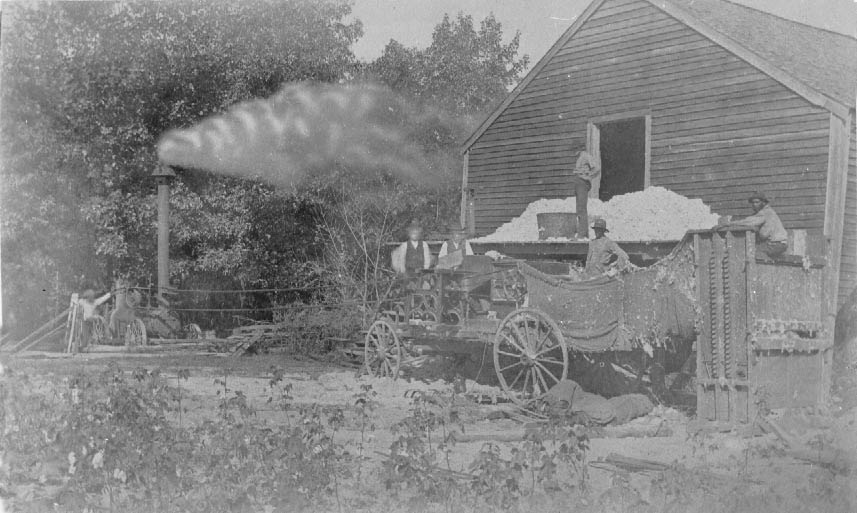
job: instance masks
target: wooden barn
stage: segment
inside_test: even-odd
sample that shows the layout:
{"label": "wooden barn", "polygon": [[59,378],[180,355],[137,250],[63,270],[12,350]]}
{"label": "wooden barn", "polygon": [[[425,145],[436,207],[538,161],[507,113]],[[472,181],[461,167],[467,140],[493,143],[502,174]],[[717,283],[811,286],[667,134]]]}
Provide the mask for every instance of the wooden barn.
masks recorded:
{"label": "wooden barn", "polygon": [[807,247],[826,259],[828,290],[838,290],[842,299],[857,283],[857,167],[855,163],[855,104],[857,100],[857,39],[798,23],[723,0],[594,0],[522,81],[464,144],[463,194],[473,192],[476,234],[485,235],[519,214],[535,199],[572,196],[565,175],[573,166],[578,152],[587,149],[601,158],[601,200],[657,184],[691,198],[701,198],[721,215],[748,216],[747,195],[754,189],[765,190],[788,230],[806,235]]}

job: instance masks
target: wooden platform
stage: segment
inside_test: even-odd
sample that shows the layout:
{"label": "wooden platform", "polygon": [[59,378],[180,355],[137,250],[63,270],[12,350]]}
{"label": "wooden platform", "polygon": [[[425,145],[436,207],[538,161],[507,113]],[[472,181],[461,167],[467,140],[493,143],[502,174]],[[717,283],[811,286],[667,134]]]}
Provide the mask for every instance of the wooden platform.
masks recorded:
{"label": "wooden platform", "polygon": [[[526,242],[471,242],[474,252],[482,254],[492,250],[512,258],[527,259],[537,259],[546,257],[563,260],[584,260],[588,252],[589,245],[588,241],[530,241]],[[651,261],[660,259],[668,255],[680,241],[630,241],[626,242],[618,242],[621,248],[626,251],[631,258],[640,261]]]}

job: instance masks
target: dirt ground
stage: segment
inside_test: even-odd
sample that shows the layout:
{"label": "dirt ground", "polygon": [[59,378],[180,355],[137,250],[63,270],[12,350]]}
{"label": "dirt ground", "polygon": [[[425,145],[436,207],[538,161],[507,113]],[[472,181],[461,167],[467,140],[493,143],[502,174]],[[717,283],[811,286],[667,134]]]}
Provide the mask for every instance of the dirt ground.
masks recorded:
{"label": "dirt ground", "polygon": [[[436,391],[449,396],[456,385],[442,380],[430,381],[359,377],[354,370],[336,364],[281,354],[235,357],[184,354],[134,355],[83,354],[72,357],[48,357],[44,354],[24,354],[0,359],[4,368],[29,375],[34,387],[54,387],[79,371],[96,373],[114,363],[124,369],[160,369],[164,376],[183,390],[183,422],[194,423],[217,418],[219,393],[241,391],[254,411],[253,423],[281,423],[293,421],[270,397],[290,384],[293,412],[301,405],[317,404],[345,409],[347,419],[363,386],[370,385],[378,405],[370,417],[375,429],[364,432],[366,469],[378,468],[395,438],[389,427],[409,414],[413,391]],[[781,436],[747,428],[728,431],[696,430],[694,421],[675,409],[659,406],[648,416],[633,422],[659,424],[669,428],[671,435],[645,438],[592,438],[588,455],[590,497],[602,496],[621,479],[639,496],[643,504],[648,503],[659,477],[656,472],[620,472],[597,461],[612,454],[670,464],[677,468],[702,471],[726,494],[739,489],[748,496],[747,510],[757,510],[770,499],[771,511],[790,510],[781,508],[802,493],[840,493],[851,511],[857,511],[857,479],[853,469],[829,468],[789,456]],[[787,434],[814,447],[842,454],[845,461],[857,454],[857,408],[824,417],[790,414],[779,419]],[[479,393],[484,399],[481,404],[462,399],[458,409],[465,432],[494,436],[523,430],[521,419],[487,419],[492,412],[513,410],[508,403],[491,404],[491,396],[502,397],[501,390],[469,381],[463,383],[467,393]],[[465,472],[485,441],[457,443],[448,463],[453,470]],[[358,423],[353,417],[337,435],[339,443],[356,445],[362,437]],[[271,388],[271,366],[282,369],[282,382]],[[507,454],[516,442],[499,442]],[[370,470],[362,477],[371,483],[374,473]],[[188,379],[177,379],[182,370],[187,369]],[[377,491],[383,494],[383,486],[378,482]],[[821,502],[818,511],[828,511]]]}

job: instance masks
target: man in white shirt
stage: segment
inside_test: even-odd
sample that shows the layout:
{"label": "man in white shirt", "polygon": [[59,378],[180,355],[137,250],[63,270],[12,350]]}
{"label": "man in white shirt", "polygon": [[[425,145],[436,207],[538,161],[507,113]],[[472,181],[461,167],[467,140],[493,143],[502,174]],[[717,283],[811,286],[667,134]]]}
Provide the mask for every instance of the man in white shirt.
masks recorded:
{"label": "man in white shirt", "polygon": [[439,251],[438,258],[441,258],[452,254],[458,251],[462,252],[461,256],[472,255],[474,254],[471,246],[465,236],[465,230],[457,223],[454,222],[449,225],[450,238],[443,243]]}
{"label": "man in white shirt", "polygon": [[589,235],[588,204],[588,198],[593,193],[597,195],[600,182],[601,171],[595,159],[587,151],[581,151],[576,162],[574,170],[570,173],[570,181],[575,196],[578,221],[578,238],[588,239]]}
{"label": "man in white shirt", "polygon": [[431,266],[431,256],[427,242],[421,240],[422,234],[422,228],[415,219],[407,228],[408,240],[403,243],[392,252],[391,259],[391,263],[393,268],[397,273],[407,275],[415,275],[424,269],[429,269]]}

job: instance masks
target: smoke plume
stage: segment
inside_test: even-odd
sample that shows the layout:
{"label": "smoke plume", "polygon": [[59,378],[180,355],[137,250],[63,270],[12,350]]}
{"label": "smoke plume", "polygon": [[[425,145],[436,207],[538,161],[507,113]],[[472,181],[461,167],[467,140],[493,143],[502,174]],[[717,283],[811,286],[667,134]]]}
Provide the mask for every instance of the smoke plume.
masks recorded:
{"label": "smoke plume", "polygon": [[388,173],[410,181],[425,183],[438,177],[439,168],[451,165],[448,154],[427,149],[425,127],[440,126],[447,137],[459,130],[461,124],[429,108],[412,104],[385,88],[369,84],[333,85],[300,83],[288,85],[271,98],[240,103],[225,113],[209,117],[191,128],[170,130],[158,142],[158,156],[163,164],[205,170],[230,175],[259,178],[281,186],[296,185],[310,175],[328,173],[335,169],[359,173]]}

